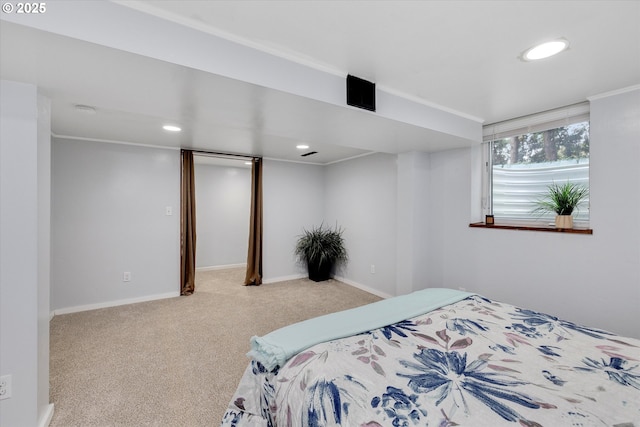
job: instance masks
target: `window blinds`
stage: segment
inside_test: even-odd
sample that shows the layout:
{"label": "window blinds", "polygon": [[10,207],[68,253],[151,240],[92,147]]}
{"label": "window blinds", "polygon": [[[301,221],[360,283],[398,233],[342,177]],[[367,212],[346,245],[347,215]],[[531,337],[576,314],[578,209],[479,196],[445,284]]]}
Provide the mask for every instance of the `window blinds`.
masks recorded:
{"label": "window blinds", "polygon": [[485,142],[502,139],[525,134],[539,132],[589,120],[589,102],[585,102],[576,104],[527,116],[517,118],[483,126],[483,141]]}

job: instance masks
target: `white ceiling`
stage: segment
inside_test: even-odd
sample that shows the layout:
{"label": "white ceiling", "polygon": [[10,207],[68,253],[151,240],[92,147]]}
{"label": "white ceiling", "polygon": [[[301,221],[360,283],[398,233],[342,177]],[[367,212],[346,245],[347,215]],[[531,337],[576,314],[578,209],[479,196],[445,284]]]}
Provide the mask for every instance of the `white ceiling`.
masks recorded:
{"label": "white ceiling", "polygon": [[[127,3],[135,7],[243,42],[289,58],[344,74],[349,73],[374,81],[379,85],[483,119],[490,123],[585,100],[588,96],[640,83],[640,2],[636,1],[396,1],[168,1],[146,0]],[[535,64],[521,62],[517,57],[526,49],[538,43],[561,37],[568,39],[572,49],[561,57]]]}
{"label": "white ceiling", "polygon": [[[379,91],[408,99],[419,113],[421,105],[474,122],[490,123],[579,102],[590,96],[640,84],[640,1],[172,1],[122,1],[108,5],[137,23],[142,14],[246,46],[333,77],[353,74],[375,82]],[[131,49],[115,49],[109,39],[84,37],[103,19],[103,7],[96,2],[48,2],[47,14],[38,18],[1,14],[0,72],[1,78],[37,84],[52,101],[52,126],[54,134],[71,137],[238,153],[323,164],[376,151],[434,150],[471,145],[475,141],[418,123],[338,105],[248,81],[241,76],[225,76],[192,67],[182,61],[161,60],[144,55],[138,39],[131,39]],[[517,56],[536,43],[559,37],[569,39],[570,49],[559,56],[536,63],[524,63]],[[57,20],[56,8],[82,12],[85,19],[61,26],[44,22]],[[158,125],[168,121],[178,122],[184,129],[180,134],[166,134]],[[306,141],[318,154],[304,158],[294,147]],[[73,109],[77,103],[96,107],[97,115],[83,115]],[[113,24],[113,38],[133,29]],[[193,50],[193,57],[216,56],[216,52]]]}

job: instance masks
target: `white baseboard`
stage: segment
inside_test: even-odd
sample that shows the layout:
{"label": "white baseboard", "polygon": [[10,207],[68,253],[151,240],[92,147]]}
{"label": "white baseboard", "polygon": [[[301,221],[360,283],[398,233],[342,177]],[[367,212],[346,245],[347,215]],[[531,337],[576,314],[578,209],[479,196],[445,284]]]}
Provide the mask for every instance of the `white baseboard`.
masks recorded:
{"label": "white baseboard", "polygon": [[180,292],[178,291],[168,293],[151,295],[141,297],[126,299],[86,305],[57,309],[53,311],[53,315],[59,315],[98,309],[130,304],[177,297],[180,296]]}
{"label": "white baseboard", "polygon": [[385,299],[393,297],[393,295],[388,294],[375,289],[370,287],[350,280],[339,276],[334,276],[335,280],[337,280],[346,284],[367,292]]}
{"label": "white baseboard", "polygon": [[[336,280],[351,286],[385,299],[393,297],[394,296],[362,284],[353,281],[340,276],[334,276],[333,278]],[[296,280],[302,278],[308,277],[308,274],[298,274],[294,275],[284,276],[266,279],[263,279],[263,284],[267,284],[274,283],[291,280]]]}
{"label": "white baseboard", "polygon": [[246,263],[239,263],[241,264],[237,264],[221,265],[217,266],[197,267],[195,272],[206,271],[221,270],[226,269],[237,268],[241,268],[246,267]]}
{"label": "white baseboard", "polygon": [[40,418],[38,425],[38,427],[47,427],[49,426],[53,416],[54,412],[54,404],[48,404],[46,408],[44,413]]}
{"label": "white baseboard", "polygon": [[267,284],[285,281],[294,280],[307,277],[307,274],[295,274],[297,275],[282,276],[273,278],[269,278],[267,279],[263,278],[263,284]]}

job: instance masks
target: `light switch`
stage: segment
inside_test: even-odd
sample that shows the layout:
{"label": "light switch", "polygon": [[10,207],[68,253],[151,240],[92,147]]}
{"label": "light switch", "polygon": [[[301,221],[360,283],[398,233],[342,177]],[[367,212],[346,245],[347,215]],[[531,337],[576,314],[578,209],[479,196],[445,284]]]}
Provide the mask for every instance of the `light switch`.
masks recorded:
{"label": "light switch", "polygon": [[166,212],[166,216],[172,216],[172,208],[171,206],[167,206],[165,211]]}

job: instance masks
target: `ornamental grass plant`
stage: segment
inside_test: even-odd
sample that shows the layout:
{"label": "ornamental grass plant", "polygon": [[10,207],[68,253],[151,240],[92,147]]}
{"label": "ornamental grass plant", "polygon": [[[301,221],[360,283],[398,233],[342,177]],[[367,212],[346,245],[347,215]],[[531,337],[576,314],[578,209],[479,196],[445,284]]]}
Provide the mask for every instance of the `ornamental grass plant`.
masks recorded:
{"label": "ornamental grass plant", "polygon": [[587,199],[589,192],[588,188],[578,184],[568,182],[564,184],[558,184],[554,183],[548,186],[547,193],[536,202],[537,208],[532,212],[542,214],[555,212],[558,215],[571,215],[578,207],[580,203]]}
{"label": "ornamental grass plant", "polygon": [[322,265],[326,263],[334,263],[340,261],[347,261],[348,258],[342,235],[344,231],[337,226],[332,229],[321,225],[317,227],[313,227],[309,230],[303,229],[303,233],[298,240],[295,249],[295,253],[301,261],[307,262],[307,265],[314,264]]}

